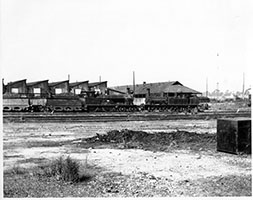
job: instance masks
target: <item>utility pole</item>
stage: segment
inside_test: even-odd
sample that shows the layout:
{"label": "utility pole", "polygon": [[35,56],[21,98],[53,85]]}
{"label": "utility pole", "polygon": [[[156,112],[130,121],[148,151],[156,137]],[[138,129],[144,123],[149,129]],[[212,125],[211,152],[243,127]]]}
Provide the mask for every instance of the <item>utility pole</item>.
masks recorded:
{"label": "utility pole", "polygon": [[217,100],[219,97],[219,82],[217,82],[217,91],[216,89],[217,93]]}
{"label": "utility pole", "polygon": [[70,74],[68,74],[68,81],[70,81]]}
{"label": "utility pole", "polygon": [[206,97],[208,97],[208,76],[206,79]]}
{"label": "utility pole", "polygon": [[133,95],[135,92],[135,72],[133,70]]}
{"label": "utility pole", "polygon": [[243,83],[242,96],[243,100],[244,99],[244,95],[245,85],[245,73],[243,73]]}
{"label": "utility pole", "polygon": [[101,76],[99,76],[99,82],[101,82]]}

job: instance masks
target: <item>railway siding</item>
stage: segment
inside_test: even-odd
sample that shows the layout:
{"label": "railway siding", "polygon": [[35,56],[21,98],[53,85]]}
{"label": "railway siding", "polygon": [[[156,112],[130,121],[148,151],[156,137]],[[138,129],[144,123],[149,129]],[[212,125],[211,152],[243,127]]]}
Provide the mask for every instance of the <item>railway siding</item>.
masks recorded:
{"label": "railway siding", "polygon": [[245,112],[238,112],[240,113],[232,112],[223,112],[201,113],[194,115],[175,114],[161,113],[56,113],[52,114],[42,113],[44,114],[38,113],[4,113],[3,118],[3,123],[14,122],[95,122],[99,121],[103,122],[116,121],[141,121],[164,120],[184,120],[195,119],[204,120],[221,118],[246,117],[251,117],[251,112],[247,111]]}

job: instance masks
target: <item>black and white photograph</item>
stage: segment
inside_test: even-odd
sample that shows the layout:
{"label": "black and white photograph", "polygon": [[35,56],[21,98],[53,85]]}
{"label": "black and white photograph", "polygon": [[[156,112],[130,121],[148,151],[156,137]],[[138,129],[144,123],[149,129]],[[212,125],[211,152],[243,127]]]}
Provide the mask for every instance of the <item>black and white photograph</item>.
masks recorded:
{"label": "black and white photograph", "polygon": [[22,198],[153,198],[235,198],[252,199],[252,151],[251,108],[253,52],[253,1],[249,0],[0,0],[0,34],[1,114],[1,199]]}

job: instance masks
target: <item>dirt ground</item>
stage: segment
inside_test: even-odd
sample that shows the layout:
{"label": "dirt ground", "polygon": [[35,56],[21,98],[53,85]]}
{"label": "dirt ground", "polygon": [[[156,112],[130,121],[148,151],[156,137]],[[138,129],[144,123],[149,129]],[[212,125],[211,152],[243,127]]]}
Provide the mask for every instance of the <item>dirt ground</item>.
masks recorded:
{"label": "dirt ground", "polygon": [[[149,182],[157,187],[165,187],[165,183],[173,188],[169,196],[252,196],[251,185],[251,174],[252,170],[251,163],[251,155],[236,155],[219,152],[216,151],[216,143],[215,139],[216,127],[216,120],[179,120],[177,121],[147,121],[131,122],[77,123],[66,123],[62,124],[46,123],[5,123],[3,126],[3,157],[4,171],[13,167],[13,166],[32,167],[49,159],[53,159],[62,155],[66,156],[68,155],[78,160],[85,166],[86,164],[97,166],[103,169],[103,173],[118,173],[127,176],[133,176],[137,178],[145,177]],[[121,142],[113,141],[111,137],[109,142],[103,140],[103,135],[113,130],[126,130],[124,129],[143,132],[150,135],[150,142],[146,141],[141,143],[132,141],[131,146],[125,141]],[[231,177],[249,180],[247,187],[243,186],[244,190],[236,189],[230,192],[222,190],[228,186],[220,181],[228,178],[232,181]],[[173,139],[169,142],[163,141],[161,145],[154,144],[154,132],[156,136],[163,133],[174,133]],[[208,188],[200,189],[202,184],[208,182]],[[182,136],[187,135],[187,139],[183,138],[176,138],[180,133]],[[215,185],[215,191],[212,187],[211,183]],[[200,139],[205,135],[204,140]],[[220,192],[216,190],[220,187]],[[101,195],[107,197],[111,195]]]}

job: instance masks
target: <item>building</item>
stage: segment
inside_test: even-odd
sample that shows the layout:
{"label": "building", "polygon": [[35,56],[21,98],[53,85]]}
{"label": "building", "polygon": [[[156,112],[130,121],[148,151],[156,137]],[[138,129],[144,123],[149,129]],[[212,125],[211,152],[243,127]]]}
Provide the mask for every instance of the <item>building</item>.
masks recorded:
{"label": "building", "polygon": [[116,90],[111,88],[107,88],[107,94],[110,95],[126,95],[127,93],[128,92],[124,92]]}
{"label": "building", "polygon": [[202,93],[192,89],[185,86],[179,82],[177,81],[170,81],[172,82],[167,82],[149,83],[143,82],[143,84],[138,84],[134,86],[133,85],[119,86],[113,87],[111,88],[119,91],[124,92],[130,91],[130,93],[133,93],[134,97],[134,103],[137,105],[144,104],[147,97],[160,98],[167,98],[171,97],[184,98],[192,97],[200,94]]}
{"label": "building", "polygon": [[147,95],[148,94],[152,96],[165,97],[185,96],[190,94],[195,95],[200,94],[202,93],[192,89],[185,86],[179,82],[177,81],[170,81],[172,82],[167,82],[149,83],[143,82],[143,84],[136,84],[134,88],[133,85],[122,86],[110,87],[113,89],[118,90],[124,92],[128,92],[126,91],[131,90],[133,94],[134,92],[135,97],[143,97]]}
{"label": "building", "polygon": [[31,82],[27,83],[27,87],[29,95],[35,97],[46,97],[50,92],[49,87],[48,80],[45,80],[41,81]]}
{"label": "building", "polygon": [[80,82],[76,82],[70,83],[69,82],[70,92],[76,95],[81,94],[81,93],[89,91],[89,86],[88,82],[90,81],[84,81]]}
{"label": "building", "polygon": [[5,95],[18,96],[22,97],[23,96],[27,94],[27,90],[26,79],[22,79],[24,80],[20,80],[13,82],[9,82],[5,87]]}
{"label": "building", "polygon": [[104,82],[96,82],[90,83],[88,84],[89,90],[89,91],[94,92],[97,94],[103,94],[103,95],[107,94],[107,81],[102,81]]}
{"label": "building", "polygon": [[53,95],[57,95],[69,93],[70,89],[69,88],[69,81],[67,80],[65,81],[53,82],[49,83],[49,89],[51,94]]}

